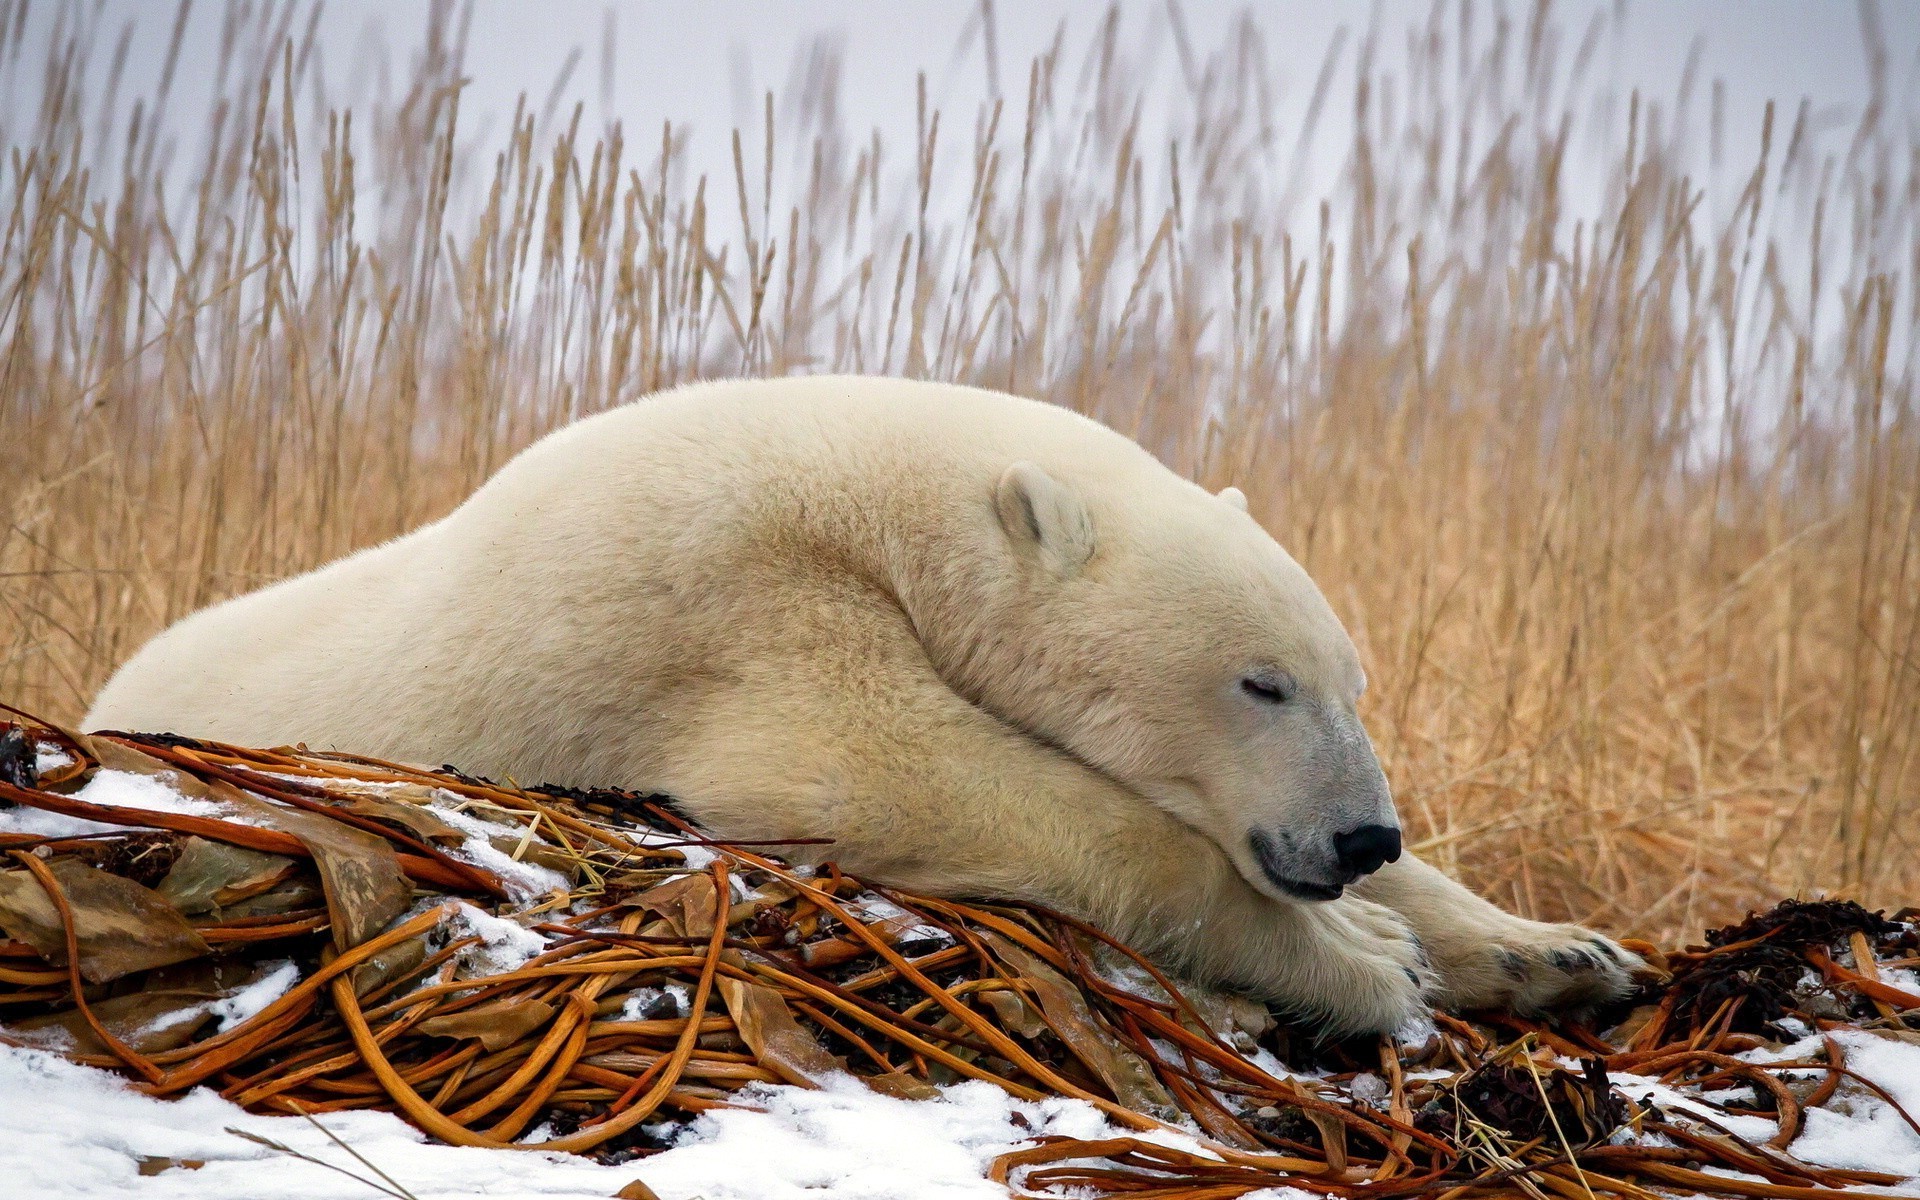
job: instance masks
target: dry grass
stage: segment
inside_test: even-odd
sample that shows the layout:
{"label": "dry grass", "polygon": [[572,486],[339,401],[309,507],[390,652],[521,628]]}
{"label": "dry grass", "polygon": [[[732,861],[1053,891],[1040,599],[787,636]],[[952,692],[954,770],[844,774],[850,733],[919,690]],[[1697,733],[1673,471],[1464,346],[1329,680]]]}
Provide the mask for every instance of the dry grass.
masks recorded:
{"label": "dry grass", "polygon": [[[736,141],[734,178],[691,179],[676,131],[625,137],[526,109],[494,143],[458,140],[459,23],[443,12],[400,97],[353,111],[321,109],[304,12],[232,10],[214,114],[170,112],[168,94],[111,96],[117,33],[69,14],[57,39],[23,44],[23,5],[0,0],[0,73],[46,72],[40,112],[0,112],[0,520],[0,697],[67,719],[140,640],[196,606],[305,568],[444,512],[516,448],[568,419],[690,378],[834,369],[959,379],[1050,397],[1105,419],[1207,483],[1234,482],[1321,583],[1358,638],[1373,682],[1366,714],[1409,821],[1439,860],[1519,909],[1667,936],[1780,893],[1826,887],[1880,902],[1920,895],[1920,457],[1913,330],[1920,273],[1920,142],[1883,83],[1858,129],[1822,134],[1808,112],[1769,114],[1765,155],[1719,205],[1681,170],[1689,118],[1591,84],[1594,39],[1537,14],[1513,26],[1441,8],[1430,25],[1364,42],[1351,103],[1355,133],[1341,187],[1298,206],[1295,133],[1263,127],[1269,53],[1252,27],[1226,53],[1192,60],[1180,138],[1163,145],[1135,119],[1130,52],[1110,21],[1087,46],[1056,47],[1002,106],[979,114],[919,111],[919,145],[881,145],[834,117],[831,64],[820,62]],[[1574,213],[1568,166],[1598,110],[1616,143],[1599,211]],[[206,126],[205,152],[170,145],[162,131]]]}

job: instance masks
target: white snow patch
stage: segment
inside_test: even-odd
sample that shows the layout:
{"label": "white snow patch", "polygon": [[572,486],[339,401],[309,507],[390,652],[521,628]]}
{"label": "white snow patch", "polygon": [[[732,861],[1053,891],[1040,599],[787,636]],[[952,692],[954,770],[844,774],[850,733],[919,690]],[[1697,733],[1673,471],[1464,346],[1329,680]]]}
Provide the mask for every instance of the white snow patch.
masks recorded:
{"label": "white snow patch", "polygon": [[1128,994],[1158,1003],[1170,1002],[1170,995],[1147,970],[1136,961],[1110,952],[1096,951],[1090,959],[1095,972],[1102,980]]}
{"label": "white snow patch", "polygon": [[41,775],[70,766],[76,761],[62,748],[44,743],[36,743],[35,775]]}
{"label": "white snow patch", "polygon": [[[72,798],[102,806],[237,820],[236,812],[219,803],[187,797],[153,776],[103,768],[96,771]],[[67,837],[124,831],[123,827],[42,810],[22,804],[0,811],[0,832],[46,837]]]}
{"label": "white snow patch", "polygon": [[299,967],[292,959],[280,962],[254,982],[209,1006],[209,1010],[219,1021],[217,1033],[244,1023],[283,995],[299,981],[301,974]]}
{"label": "white snow patch", "polygon": [[[1920,1135],[1882,1098],[1852,1081],[1846,1081],[1825,1107],[1807,1110],[1803,1132],[1789,1145],[1790,1154],[1820,1166],[1881,1171],[1920,1178]],[[1882,1088],[1909,1114],[1920,1119],[1920,1046],[1857,1031],[1837,1031],[1832,1035],[1843,1046],[1848,1067]]]}
{"label": "white snow patch", "polygon": [[668,1019],[686,1014],[691,1009],[691,991],[686,985],[679,983],[668,983],[664,987],[648,986],[638,987],[630,991],[617,1019],[621,1021],[637,1021],[647,1019],[647,1011],[655,1005],[662,996],[670,998],[672,1002],[672,1011],[654,1019]]}
{"label": "white snow patch", "polygon": [[1797,1041],[1776,1047],[1763,1046],[1735,1055],[1743,1060],[1758,1063],[1770,1063],[1806,1059],[1824,1052],[1823,1038],[1818,1032],[1810,1031]]}
{"label": "white snow patch", "polygon": [[[1812,1165],[1848,1169],[1876,1170],[1920,1179],[1920,1137],[1892,1106],[1870,1089],[1848,1079],[1826,1105],[1805,1111],[1803,1130],[1788,1147],[1788,1153]],[[1920,1118],[1920,1046],[1858,1030],[1834,1030],[1830,1034],[1843,1048],[1848,1068],[1884,1089],[1907,1113]],[[1749,1141],[1763,1142],[1778,1130],[1777,1122],[1765,1117],[1720,1112],[1701,1101],[1714,1095],[1687,1095],[1641,1076],[1619,1073],[1611,1075],[1613,1085],[1636,1102],[1650,1099],[1667,1110],[1706,1120]],[[1805,1059],[1823,1049],[1822,1035],[1816,1034],[1789,1045],[1746,1052],[1738,1057],[1757,1063],[1782,1062]]]}
{"label": "white snow patch", "polygon": [[430,807],[435,814],[467,836],[464,844],[450,851],[454,857],[494,873],[502,879],[514,899],[524,902],[570,887],[570,881],[560,873],[533,863],[518,860],[494,847],[489,839],[503,835],[518,839],[525,834],[525,825],[490,822],[460,807],[436,803]]}
{"label": "white snow patch", "polygon": [[[737,1098],[764,1111],[716,1110],[697,1119],[672,1149],[640,1161],[608,1168],[576,1156],[513,1150],[486,1150],[426,1144],[420,1133],[390,1114],[367,1112],[325,1114],[323,1125],[423,1200],[454,1200],[478,1195],[602,1200],[637,1177],[667,1200],[803,1200],[829,1193],[838,1200],[984,1200],[1006,1195],[984,1177],[991,1159],[1044,1133],[1097,1139],[1117,1132],[1094,1107],[1072,1100],[1016,1101],[988,1083],[968,1082],[943,1089],[940,1100],[914,1102],[882,1097],[844,1075],[818,1091],[776,1086],[750,1089]],[[268,1138],[366,1177],[368,1173],[303,1118],[250,1116],[205,1088],[168,1102],[138,1094],[117,1076],[33,1050],[0,1046],[0,1105],[8,1114],[8,1136],[0,1141],[0,1173],[10,1193],[57,1200],[104,1195],[163,1200],[357,1200],[375,1193],[363,1184],[226,1133],[228,1126]],[[204,1166],[138,1174],[141,1159],[202,1161]],[[1298,1200],[1291,1188],[1257,1194],[1275,1200]],[[1182,1138],[1153,1138],[1191,1148]]]}
{"label": "white snow patch", "polygon": [[345,793],[362,792],[388,792],[420,786],[409,781],[388,781],[363,779],[351,777],[339,778],[330,776],[291,772],[260,771],[256,773],[272,779],[313,787],[331,788]]}
{"label": "white snow patch", "polygon": [[1793,1016],[1782,1016],[1773,1022],[1774,1026],[1782,1032],[1797,1038],[1804,1038],[1814,1033],[1814,1029],[1801,1019]]}
{"label": "white snow patch", "polygon": [[158,1033],[191,1022],[199,1023],[213,1005],[209,1003],[186,1006],[163,1013],[142,1025],[142,1033],[151,1034]]}
{"label": "white snow patch", "polygon": [[1725,1113],[1691,1096],[1648,1077],[1624,1073],[1609,1073],[1610,1081],[1619,1092],[1640,1105],[1655,1104],[1668,1112],[1685,1115],[1711,1124],[1748,1141],[1764,1141],[1777,1130],[1777,1123],[1766,1117]]}
{"label": "white snow patch", "polygon": [[462,900],[447,923],[454,938],[469,934],[479,937],[482,944],[464,949],[458,957],[461,978],[477,978],[514,971],[545,950],[548,942],[544,936],[508,919],[491,915]]}
{"label": "white snow patch", "polygon": [[843,903],[848,911],[870,925],[891,921],[896,932],[894,940],[898,942],[932,941],[945,946],[954,942],[952,935],[940,927],[922,921],[919,916],[875,893],[863,892],[856,897]]}
{"label": "white snow patch", "polygon": [[687,844],[682,844],[682,839],[689,835],[647,828],[638,830],[622,831],[641,846],[673,849],[681,853],[687,867],[694,871],[703,871],[719,856],[718,852],[708,846]]}

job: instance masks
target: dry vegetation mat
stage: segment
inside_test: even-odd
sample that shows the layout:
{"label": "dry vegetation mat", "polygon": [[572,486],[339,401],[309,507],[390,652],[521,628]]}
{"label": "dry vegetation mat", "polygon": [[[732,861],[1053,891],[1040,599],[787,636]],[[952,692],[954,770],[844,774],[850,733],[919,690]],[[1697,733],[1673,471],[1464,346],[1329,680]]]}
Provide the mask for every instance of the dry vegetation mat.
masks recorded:
{"label": "dry vegetation mat", "polygon": [[251,1110],[316,1114],[359,1108],[389,1109],[450,1144],[571,1150],[616,1162],[645,1156],[704,1109],[755,1102],[751,1084],[811,1086],[846,1071],[887,1096],[932,1098],[939,1083],[984,1079],[1021,1098],[1074,1097],[1101,1108],[1120,1135],[1096,1140],[1040,1136],[996,1161],[993,1176],[1025,1194],[1228,1198],[1283,1184],[1330,1196],[1644,1196],[1651,1190],[1813,1200],[1861,1185],[1901,1185],[1904,1175],[1813,1164],[1790,1153],[1803,1129],[1859,1115],[1920,1130],[1913,1114],[1853,1061],[1881,1042],[1920,1046],[1920,925],[1841,902],[1786,903],[1681,953],[1638,943],[1665,975],[1589,1026],[1436,1016],[1431,1031],[1396,1042],[1321,1043],[1249,1002],[1179,986],[1087,925],[1031,907],[932,900],[784,864],[761,847],[704,840],[663,797],[507,784],[350,756],[109,733],[82,736],[27,720],[1,733],[0,1016],[8,1040],[122,1072],[153,1096],[207,1086]]}

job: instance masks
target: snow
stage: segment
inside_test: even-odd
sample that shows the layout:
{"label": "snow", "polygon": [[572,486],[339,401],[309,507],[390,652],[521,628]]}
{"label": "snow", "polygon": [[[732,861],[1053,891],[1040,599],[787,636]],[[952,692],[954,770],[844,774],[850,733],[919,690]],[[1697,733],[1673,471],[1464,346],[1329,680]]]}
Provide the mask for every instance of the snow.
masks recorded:
{"label": "snow", "polygon": [[[222,804],[184,796],[154,776],[100,768],[72,798],[95,805],[238,820],[236,814]],[[0,810],[0,832],[46,837],[68,837],[125,831],[123,827],[68,816],[23,805]]]}
{"label": "snow", "polygon": [[276,964],[258,979],[240,990],[211,1004],[208,1009],[219,1021],[216,1032],[223,1032],[244,1023],[283,995],[300,981],[301,973],[297,963],[288,958]]}
{"label": "snow", "polygon": [[679,983],[668,983],[663,987],[645,986],[634,988],[629,992],[617,1019],[621,1021],[637,1021],[649,1018],[647,1013],[655,1008],[663,997],[671,1001],[671,1007],[661,1011],[655,1019],[668,1019],[686,1014],[691,1009],[691,992],[686,985]]}
{"label": "snow", "polygon": [[[1805,1128],[1789,1147],[1790,1152],[1804,1161],[1830,1167],[1875,1170],[1920,1178],[1920,1135],[1877,1095],[1848,1080],[1828,1106],[1807,1111]],[[1845,1050],[1848,1067],[1886,1090],[1909,1114],[1920,1117],[1920,1045],[1854,1031],[1840,1031],[1833,1035]]]}
{"label": "snow", "polygon": [[[466,808],[453,804],[434,803],[431,807],[434,814],[466,835],[465,843],[451,851],[454,857],[492,872],[500,877],[514,899],[524,902],[548,895],[555,890],[567,888],[569,881],[556,871],[517,859],[495,847],[490,839],[504,835],[517,840],[526,833],[524,824],[488,821]],[[461,799],[451,793],[441,793],[452,801]]]}
{"label": "snow", "polygon": [[[1847,1079],[1826,1106],[1805,1110],[1803,1130],[1786,1149],[1794,1157],[1816,1166],[1889,1172],[1920,1181],[1920,1135],[1877,1093]],[[1920,1118],[1920,1045],[1865,1031],[1840,1029],[1827,1034],[1842,1046],[1848,1068],[1886,1091],[1908,1113]],[[1609,1078],[1621,1093],[1638,1102],[1653,1102],[1670,1112],[1695,1117],[1751,1142],[1766,1142],[1779,1128],[1770,1117],[1724,1113],[1701,1101],[1700,1094],[1689,1096],[1643,1076],[1614,1072]],[[1802,1060],[1823,1050],[1822,1035],[1815,1034],[1789,1045],[1746,1052],[1738,1057],[1757,1063]]]}
{"label": "snow", "polygon": [[872,892],[862,892],[856,897],[843,903],[847,910],[870,925],[893,922],[895,943],[930,942],[945,946],[954,942],[954,937],[941,927],[923,922],[913,913]]}
{"label": "snow", "polygon": [[446,924],[452,937],[456,938],[470,934],[480,938],[482,943],[462,951],[459,956],[461,978],[476,978],[513,971],[545,950],[548,943],[545,937],[509,919],[493,916],[462,900]]}
{"label": "snow", "polygon": [[[602,1166],[580,1157],[539,1152],[458,1148],[425,1143],[419,1132],[387,1113],[334,1113],[318,1118],[326,1128],[421,1200],[474,1196],[603,1199],[638,1177],[666,1200],[801,1200],[829,1193],[840,1200],[968,1200],[1006,1195],[984,1177],[990,1160],[1042,1133],[1097,1139],[1118,1133],[1093,1107],[1073,1100],[1017,1101],[985,1082],[968,1082],[942,1089],[941,1099],[916,1103],[877,1095],[852,1078],[840,1075],[820,1090],[756,1086],[737,1098],[763,1111],[717,1110],[703,1115],[665,1153],[619,1166]],[[295,1159],[226,1131],[240,1129],[366,1177],[372,1174],[302,1117],[249,1115],[203,1088],[175,1101],[137,1094],[119,1077],[33,1050],[0,1046],[0,1111],[7,1112],[8,1137],[0,1140],[0,1173],[10,1193],[54,1200],[112,1194],[148,1200],[360,1200],[374,1189],[323,1167]],[[142,1160],[204,1163],[139,1174]],[[1296,1200],[1291,1188],[1256,1194],[1274,1200]]]}
{"label": "snow", "polygon": [[651,829],[637,829],[623,831],[640,846],[672,849],[680,852],[689,870],[699,871],[704,870],[719,856],[719,852],[707,846],[695,844],[685,844],[684,839],[686,835]]}
{"label": "snow", "polygon": [[64,749],[45,743],[36,743],[35,775],[39,776],[72,765],[75,760]]}
{"label": "snow", "polygon": [[1622,1073],[1610,1073],[1610,1080],[1620,1093],[1642,1105],[1654,1104],[1670,1113],[1694,1118],[1751,1142],[1763,1142],[1777,1130],[1777,1124],[1768,1117],[1725,1113],[1682,1092],[1648,1077]]}

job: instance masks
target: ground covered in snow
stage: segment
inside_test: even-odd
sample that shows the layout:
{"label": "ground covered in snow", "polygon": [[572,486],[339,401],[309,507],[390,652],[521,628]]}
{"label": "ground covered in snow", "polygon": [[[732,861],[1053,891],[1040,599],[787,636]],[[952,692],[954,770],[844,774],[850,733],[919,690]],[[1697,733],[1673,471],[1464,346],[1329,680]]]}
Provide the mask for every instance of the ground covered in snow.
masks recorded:
{"label": "ground covered in snow", "polygon": [[[299,1118],[251,1116],[204,1089],[172,1102],[140,1096],[119,1077],[33,1050],[0,1047],[0,1112],[6,1113],[7,1136],[0,1139],[0,1179],[9,1195],[50,1198],[105,1195],[202,1200],[309,1200],[373,1196],[376,1184],[421,1197],[607,1197],[639,1178],[665,1200],[779,1200],[822,1197],[942,1200],[1005,1195],[984,1177],[990,1159],[1041,1132],[1081,1137],[1107,1137],[1112,1131],[1098,1111],[1078,1101],[1017,1102],[988,1083],[949,1086],[937,1102],[883,1098],[850,1077],[819,1090],[769,1086],[745,1097],[763,1111],[712,1111],[691,1124],[674,1148],[638,1162],[608,1167],[571,1155],[458,1148],[432,1144],[395,1116],[364,1112],[327,1115],[317,1126]],[[373,1183],[365,1183],[242,1137],[241,1132],[270,1140]]]}
{"label": "ground covered in snow", "polygon": [[[104,1195],[205,1200],[308,1200],[321,1197],[610,1197],[640,1180],[662,1200],[780,1200],[787,1197],[958,1198],[1004,1195],[986,1176],[993,1159],[1046,1135],[1088,1140],[1129,1135],[1204,1154],[1200,1141],[1118,1128],[1090,1104],[1068,1099],[1021,1102],[988,1082],[945,1085],[933,1101],[895,1099],[846,1074],[828,1074],[817,1089],[755,1084],[686,1124],[654,1130],[667,1149],[617,1166],[551,1152],[458,1148],[434,1143],[397,1116],[375,1111],[337,1112],[314,1118],[251,1115],[204,1088],[168,1101],[145,1096],[120,1075],[71,1063],[55,1052],[71,1043],[64,1032],[1,1026],[0,1045],[0,1194],[58,1199]],[[1842,1029],[1830,1032],[1853,1073],[1826,1104],[1811,1108],[1788,1154],[1815,1166],[1883,1172],[1909,1178],[1905,1193],[1920,1197],[1920,1133],[1909,1114],[1920,1114],[1920,1033]],[[1770,1117],[1749,1114],[1763,1098],[1739,1088],[1704,1093],[1617,1071],[1609,1078],[1617,1093],[1695,1131],[1764,1144],[1779,1128]],[[455,854],[497,874],[521,902],[550,893],[565,877],[500,849],[522,834],[447,796],[432,799],[429,809],[454,830]],[[460,901],[453,922],[476,940],[463,954],[462,978],[512,971],[548,947],[543,934]],[[102,767],[73,796],[101,809],[128,808],[244,820],[246,815],[173,790],[156,778]],[[192,1013],[219,1030],[242,1024],[286,993],[301,977],[294,960],[261,958],[246,983]],[[110,824],[20,806],[0,809],[0,833],[72,839],[114,832]],[[684,986],[634,989],[621,1019],[651,1019],[655,1005],[684,1010]],[[1823,1053],[1822,1034],[1792,1044],[1748,1050],[1738,1056],[1750,1062],[1804,1062]],[[871,894],[850,903],[872,921],[911,921],[912,915]],[[1379,1101],[1388,1085],[1363,1072],[1338,1102]],[[1268,1050],[1246,1039],[1240,1049],[1270,1075],[1289,1073]],[[1895,969],[1885,981],[1907,994],[1920,986],[1910,969]],[[1668,1145],[1662,1134],[1619,1128],[1611,1138]],[[1257,1200],[1306,1200],[1307,1193],[1283,1188],[1250,1194]],[[701,866],[714,852],[689,846],[688,867]],[[41,752],[38,771],[58,769],[63,756]],[[1122,989],[1151,988],[1150,980],[1115,977]],[[547,1132],[535,1128],[522,1141],[541,1141]]]}
{"label": "ground covered in snow", "polygon": [[[121,1077],[29,1049],[0,1047],[0,1102],[9,1135],[0,1139],[0,1176],[9,1194],[50,1198],[114,1195],[201,1200],[312,1200],[409,1193],[418,1197],[608,1197],[638,1178],[665,1200],[782,1200],[818,1197],[949,1200],[1005,1195],[984,1177],[992,1158],[1043,1133],[1092,1139],[1118,1134],[1096,1110],[1072,1099],[1020,1102],[984,1082],[948,1086],[936,1102],[887,1099],[848,1077],[816,1091],[785,1086],[756,1088],[742,1098],[761,1111],[714,1111],[690,1124],[672,1149],[636,1162],[608,1167],[577,1156],[434,1145],[397,1117],[369,1112],[331,1114],[318,1121],[249,1115],[204,1089],[170,1102],[139,1095]],[[1851,1084],[1832,1108],[1814,1110],[1789,1152],[1816,1165],[1885,1171],[1920,1178],[1920,1136],[1870,1090]],[[1910,1113],[1920,1113],[1920,1045],[1864,1033],[1840,1033],[1852,1069],[1885,1089]],[[1776,1128],[1767,1118],[1721,1114],[1687,1095],[1640,1076],[1615,1074],[1614,1083],[1628,1098],[1695,1115],[1757,1143]],[[1757,1060],[1798,1057],[1818,1045],[1814,1039],[1801,1045],[1749,1054]],[[1292,1189],[1274,1189],[1252,1200],[1278,1200]],[[242,1135],[278,1142],[281,1151]]]}

